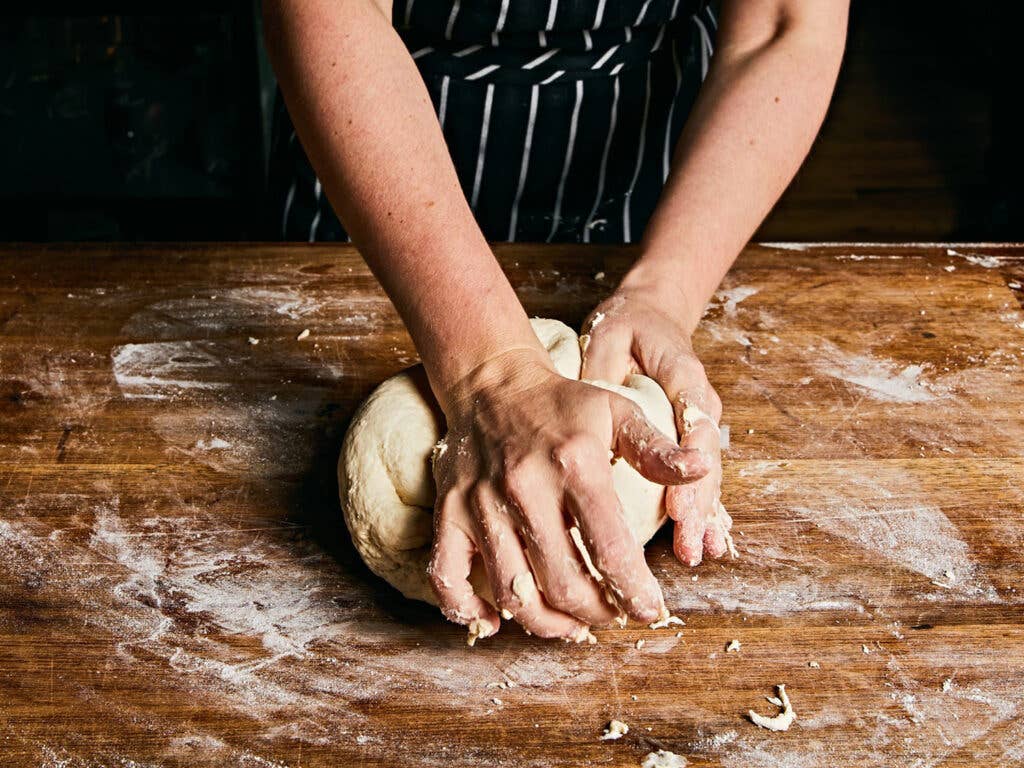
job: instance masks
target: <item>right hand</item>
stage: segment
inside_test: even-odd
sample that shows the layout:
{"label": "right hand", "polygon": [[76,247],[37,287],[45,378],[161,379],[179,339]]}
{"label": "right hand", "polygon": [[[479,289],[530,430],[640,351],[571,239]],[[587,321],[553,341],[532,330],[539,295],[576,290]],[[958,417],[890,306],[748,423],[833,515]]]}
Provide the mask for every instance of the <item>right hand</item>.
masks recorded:
{"label": "right hand", "polygon": [[[471,639],[495,634],[502,618],[515,618],[527,631],[542,637],[581,641],[590,638],[589,625],[604,626],[625,615],[647,624],[666,614],[661,589],[646,563],[643,550],[627,525],[612,482],[610,456],[621,456],[649,480],[669,486],[695,481],[709,472],[709,459],[698,449],[682,448],[650,424],[636,404],[621,395],[558,375],[542,350],[513,349],[487,361],[460,382],[443,402],[449,430],[435,454],[434,473],[438,492],[434,520],[435,533],[428,575],[444,615],[452,621],[469,626]],[[476,594],[469,577],[475,555],[481,558],[497,609]],[[590,575],[569,533],[576,526],[603,584]]]}

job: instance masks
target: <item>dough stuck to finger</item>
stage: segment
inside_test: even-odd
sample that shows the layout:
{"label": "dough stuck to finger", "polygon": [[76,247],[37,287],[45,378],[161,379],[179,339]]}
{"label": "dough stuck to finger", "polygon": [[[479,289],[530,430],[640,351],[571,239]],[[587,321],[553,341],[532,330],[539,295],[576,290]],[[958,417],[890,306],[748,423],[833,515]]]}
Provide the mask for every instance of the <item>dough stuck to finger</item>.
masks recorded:
{"label": "dough stuck to finger", "polygon": [[[346,434],[338,464],[340,502],[353,543],[367,566],[409,598],[437,604],[427,574],[433,531],[432,518],[435,496],[431,459],[444,432],[443,418],[431,394],[422,368],[418,365],[383,382],[357,410]],[[627,521],[637,541],[646,544],[666,519],[663,487],[645,479],[625,461],[617,461],[612,468],[614,486]],[[598,381],[588,382],[630,398],[640,406],[651,423],[672,439],[677,437],[671,404],[658,384],[645,376],[630,375],[622,386]],[[569,327],[556,320],[533,319],[533,329],[550,354],[557,371],[567,378],[580,379],[581,360],[579,339]],[[470,578],[480,597],[493,604],[492,597],[475,572]]]}

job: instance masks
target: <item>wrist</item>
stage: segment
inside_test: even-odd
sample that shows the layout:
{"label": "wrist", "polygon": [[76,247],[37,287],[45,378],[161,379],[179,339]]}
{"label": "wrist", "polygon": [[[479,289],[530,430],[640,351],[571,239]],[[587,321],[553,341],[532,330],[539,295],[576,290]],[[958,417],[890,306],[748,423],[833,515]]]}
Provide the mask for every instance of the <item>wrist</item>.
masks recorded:
{"label": "wrist", "polygon": [[502,393],[517,392],[528,389],[556,372],[549,356],[540,344],[534,339],[535,343],[514,345],[490,353],[457,379],[447,382],[438,382],[435,393],[443,411],[450,422],[454,415],[482,398],[502,397]]}
{"label": "wrist", "polygon": [[619,295],[637,297],[671,316],[691,336],[703,315],[708,298],[695,296],[694,281],[689,277],[686,262],[682,259],[656,259],[652,257],[643,257],[634,264],[621,281],[616,291]]}

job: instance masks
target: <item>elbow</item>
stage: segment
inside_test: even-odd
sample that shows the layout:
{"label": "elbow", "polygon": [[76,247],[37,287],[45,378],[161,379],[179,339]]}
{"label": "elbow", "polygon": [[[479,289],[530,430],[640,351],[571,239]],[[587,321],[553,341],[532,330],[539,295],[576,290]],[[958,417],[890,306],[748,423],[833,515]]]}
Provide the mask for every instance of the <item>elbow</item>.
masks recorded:
{"label": "elbow", "polygon": [[833,0],[829,2],[813,0],[813,3],[800,2],[782,3],[776,26],[777,39],[790,41],[792,45],[805,52],[826,71],[838,70],[844,54],[846,45],[849,4],[844,0]]}
{"label": "elbow", "polygon": [[721,52],[741,60],[747,60],[769,51],[791,50],[805,61],[826,71],[838,68],[845,50],[849,4],[847,0],[775,0],[759,4],[756,10],[736,4],[729,3],[729,25],[723,21]]}

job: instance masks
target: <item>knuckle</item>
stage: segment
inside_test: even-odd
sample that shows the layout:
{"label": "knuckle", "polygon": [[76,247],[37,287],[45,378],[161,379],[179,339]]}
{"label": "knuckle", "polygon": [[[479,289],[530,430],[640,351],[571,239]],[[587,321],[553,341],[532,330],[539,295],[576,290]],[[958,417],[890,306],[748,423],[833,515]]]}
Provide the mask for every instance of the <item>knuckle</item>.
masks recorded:
{"label": "knuckle", "polygon": [[597,443],[589,435],[578,433],[562,440],[552,451],[552,457],[555,463],[565,471],[574,472],[580,470],[595,459]]}
{"label": "knuckle", "polygon": [[506,468],[501,479],[501,488],[505,496],[516,506],[522,508],[531,486],[531,473],[521,462]]}
{"label": "knuckle", "polygon": [[613,404],[616,409],[620,411],[622,418],[635,421],[638,417],[642,420],[644,417],[643,412],[639,405],[631,399],[620,394],[612,394]]}
{"label": "knuckle", "polygon": [[650,423],[640,406],[628,398],[617,396],[621,399],[618,405],[621,410],[620,433],[627,441],[637,441],[646,438],[652,430]]}
{"label": "knuckle", "polygon": [[508,459],[503,462],[501,476],[497,483],[504,496],[516,506],[522,508],[536,488],[545,471],[542,458],[534,455],[526,456]]}
{"label": "knuckle", "polygon": [[680,354],[676,359],[677,370],[684,380],[691,383],[695,383],[704,384],[707,380],[705,368],[699,359],[690,353]]}
{"label": "knuckle", "polygon": [[573,613],[584,601],[567,573],[548,573],[545,579],[545,598],[552,607],[566,613]]}
{"label": "knuckle", "polygon": [[556,610],[569,615],[583,618],[595,614],[593,603],[577,590],[571,588],[559,594],[552,594],[547,596],[551,606]]}

